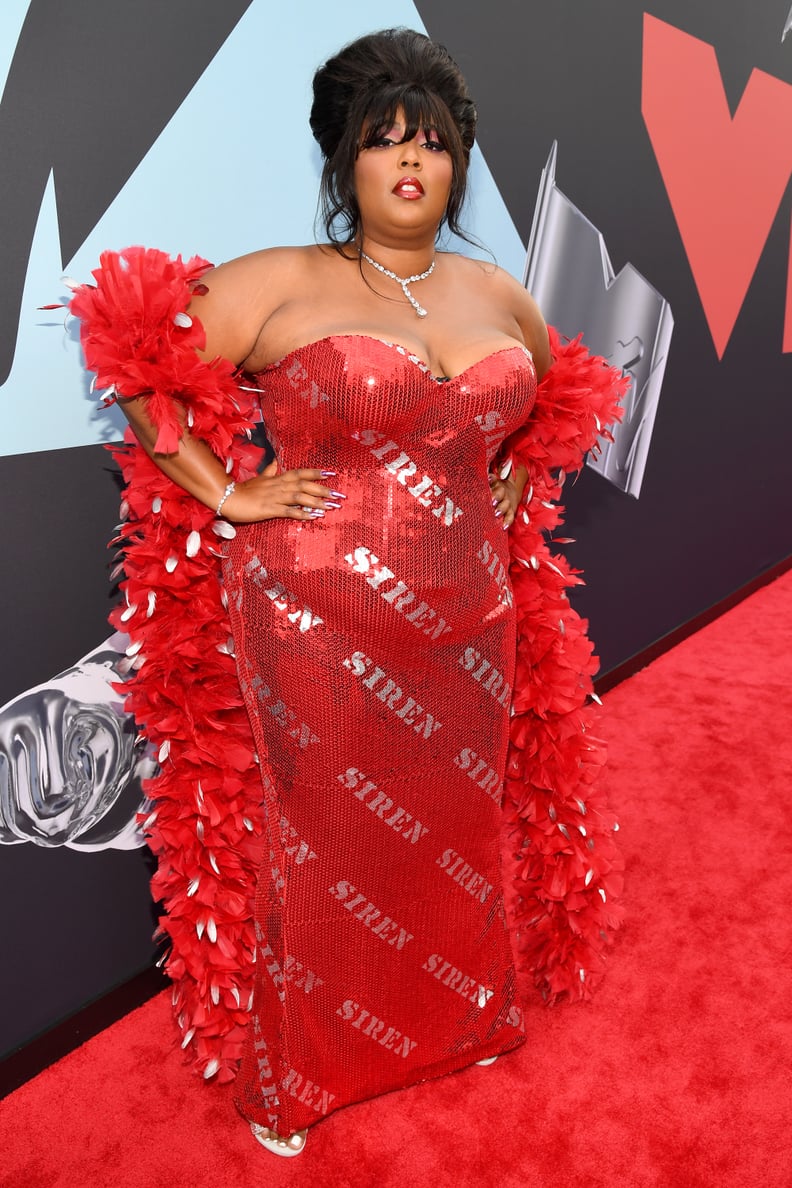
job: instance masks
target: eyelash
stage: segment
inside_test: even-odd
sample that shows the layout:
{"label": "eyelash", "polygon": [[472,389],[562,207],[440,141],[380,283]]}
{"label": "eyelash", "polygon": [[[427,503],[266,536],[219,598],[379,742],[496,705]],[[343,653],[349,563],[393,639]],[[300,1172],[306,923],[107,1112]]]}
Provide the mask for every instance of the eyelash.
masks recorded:
{"label": "eyelash", "polygon": [[[381,137],[374,140],[369,147],[374,148],[386,148],[395,146],[404,142],[396,141],[388,137]],[[446,151],[444,146],[440,140],[427,140],[419,143],[421,147],[435,151],[442,152]]]}

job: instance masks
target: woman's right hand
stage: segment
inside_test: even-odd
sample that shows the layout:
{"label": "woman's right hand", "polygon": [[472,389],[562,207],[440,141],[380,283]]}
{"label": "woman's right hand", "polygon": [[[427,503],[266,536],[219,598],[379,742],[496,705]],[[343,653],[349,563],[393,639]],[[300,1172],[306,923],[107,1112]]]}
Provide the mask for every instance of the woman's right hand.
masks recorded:
{"label": "woman's right hand", "polygon": [[324,485],[324,480],[335,477],[334,472],[301,468],[280,472],[277,461],[273,460],[259,475],[238,484],[222,505],[222,517],[234,523],[250,523],[276,518],[290,518],[304,521],[323,517],[326,511],[340,508],[344,495]]}

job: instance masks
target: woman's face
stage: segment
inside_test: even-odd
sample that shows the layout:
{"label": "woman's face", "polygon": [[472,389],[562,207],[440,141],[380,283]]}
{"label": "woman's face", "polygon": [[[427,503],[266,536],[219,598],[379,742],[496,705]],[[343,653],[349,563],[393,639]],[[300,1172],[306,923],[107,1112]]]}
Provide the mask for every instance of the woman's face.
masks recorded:
{"label": "woman's face", "polygon": [[419,129],[412,140],[401,142],[405,131],[404,113],[400,110],[391,129],[386,130],[369,148],[361,148],[356,159],[354,174],[355,188],[364,234],[378,238],[425,230],[434,235],[445,213],[453,177],[453,163],[450,155],[433,129]]}

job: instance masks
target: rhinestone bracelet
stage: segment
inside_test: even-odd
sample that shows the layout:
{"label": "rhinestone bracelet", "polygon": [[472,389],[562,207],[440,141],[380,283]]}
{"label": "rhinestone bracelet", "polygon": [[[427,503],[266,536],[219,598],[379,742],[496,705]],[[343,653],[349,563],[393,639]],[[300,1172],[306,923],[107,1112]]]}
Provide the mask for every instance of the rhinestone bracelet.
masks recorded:
{"label": "rhinestone bracelet", "polygon": [[219,502],[215,513],[217,517],[220,517],[223,506],[227,499],[234,491],[236,485],[234,481],[230,481],[227,485],[223,494]]}

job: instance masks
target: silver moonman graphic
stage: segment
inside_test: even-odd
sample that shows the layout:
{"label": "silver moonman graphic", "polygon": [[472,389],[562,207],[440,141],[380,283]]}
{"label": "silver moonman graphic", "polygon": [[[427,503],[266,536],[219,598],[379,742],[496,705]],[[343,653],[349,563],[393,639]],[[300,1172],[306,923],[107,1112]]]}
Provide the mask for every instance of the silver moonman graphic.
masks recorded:
{"label": "silver moonman graphic", "polygon": [[146,807],[138,781],[154,773],[155,763],[138,737],[134,720],[124,712],[121,696],[112,685],[123,679],[120,667],[129,638],[117,633],[61,674],[17,696],[0,709],[0,844],[13,845],[28,842],[47,848],[64,847],[86,851],[109,849],[130,850],[145,844],[136,822],[137,814]]}
{"label": "silver moonman graphic", "polygon": [[602,234],[555,185],[557,146],[555,141],[542,174],[527,255],[525,284],[539,304],[547,321],[570,338],[582,331],[586,347],[628,373],[632,381],[623,401],[624,418],[613,430],[613,442],[603,442],[600,456],[589,455],[588,464],[624,492],[638,498],[644,476],[674,322],[668,301],[629,263],[616,275]]}

